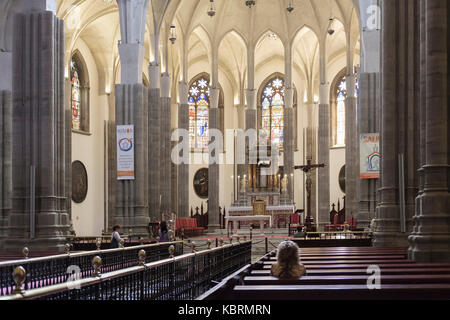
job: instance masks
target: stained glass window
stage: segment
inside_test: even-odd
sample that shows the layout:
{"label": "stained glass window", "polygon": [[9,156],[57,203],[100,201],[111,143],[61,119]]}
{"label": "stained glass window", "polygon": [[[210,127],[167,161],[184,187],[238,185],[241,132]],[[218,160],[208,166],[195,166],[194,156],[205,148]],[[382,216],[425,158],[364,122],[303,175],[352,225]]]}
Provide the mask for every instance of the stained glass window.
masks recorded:
{"label": "stained glass window", "polygon": [[209,82],[206,77],[202,76],[193,82],[189,90],[189,123],[190,143],[190,147],[194,149],[204,149],[208,147],[209,133],[208,134],[209,118],[209,105],[210,93]]}
{"label": "stained glass window", "polygon": [[337,93],[337,100],[336,117],[337,121],[336,126],[336,145],[345,145],[345,101],[347,96],[346,83],[346,79],[347,78],[343,77],[338,86]]}
{"label": "stained glass window", "polygon": [[74,60],[71,60],[70,64],[71,70],[71,81],[72,85],[71,92],[71,97],[72,119],[72,129],[77,130],[81,130],[81,95],[79,75],[79,70]]}
{"label": "stained glass window", "polygon": [[[345,103],[347,96],[347,87],[346,78],[344,75],[338,83],[336,91],[336,145],[341,146],[345,145],[345,140],[346,122],[345,120],[346,116]],[[355,97],[357,97],[359,90],[359,85],[357,79],[357,73],[355,76],[356,81],[355,82]]]}
{"label": "stained glass window", "polygon": [[278,143],[281,151],[283,149],[284,137],[284,103],[285,87],[284,82],[281,78],[277,77],[267,84],[262,94],[262,108],[261,119],[262,121],[261,128],[265,131],[268,138],[272,143]]}

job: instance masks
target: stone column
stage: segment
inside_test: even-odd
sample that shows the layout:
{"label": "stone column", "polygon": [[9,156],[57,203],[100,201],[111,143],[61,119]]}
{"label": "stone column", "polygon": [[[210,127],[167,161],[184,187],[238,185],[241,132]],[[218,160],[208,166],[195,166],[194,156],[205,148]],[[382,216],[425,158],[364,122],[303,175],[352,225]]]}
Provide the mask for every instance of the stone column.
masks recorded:
{"label": "stone column", "polygon": [[284,133],[284,144],[283,148],[284,164],[284,173],[288,178],[288,201],[294,201],[293,197],[294,191],[294,147],[295,133],[294,135],[295,113],[293,107],[294,92],[292,78],[292,49],[290,45],[287,45],[285,49],[285,80],[286,90],[285,94]]}
{"label": "stone column", "polygon": [[116,201],[115,224],[120,224],[126,233],[131,227],[133,235],[142,236],[148,236],[147,226],[149,222],[148,211],[148,189],[149,182],[147,173],[151,164],[148,157],[148,95],[148,90],[142,83],[135,84],[120,84],[115,86],[116,102],[116,125],[134,125],[135,151],[135,180],[117,180],[116,187]]}
{"label": "stone column", "polygon": [[[357,213],[357,194],[358,192],[357,187],[359,184],[359,170],[358,163],[359,155],[357,154],[356,145],[359,140],[357,138],[356,115],[355,77],[355,74],[347,74],[346,78],[347,96],[345,103],[346,113],[345,111],[346,123],[346,201],[346,217],[349,218]],[[348,67],[349,71],[352,67]]]}
{"label": "stone column", "polygon": [[[6,250],[16,250],[27,244],[34,251],[62,251],[64,246],[69,225],[66,188],[67,160],[70,156],[65,148],[68,123],[66,115],[70,111],[64,101],[64,23],[58,19],[53,11],[46,11],[50,2],[55,5],[54,1],[36,1],[28,3],[22,14],[17,14],[14,21],[13,60],[13,93],[12,138],[14,142],[12,152],[13,199],[8,239],[5,243]],[[30,228],[31,213],[35,215],[35,234]],[[34,171],[35,188],[30,187]],[[34,198],[29,197],[34,191]]]}
{"label": "stone column", "polygon": [[12,189],[12,115],[12,103],[11,90],[0,91],[0,144],[1,142],[0,151],[0,249],[3,249],[3,241],[7,238],[8,226],[8,220],[12,205],[11,201]]}
{"label": "stone column", "polygon": [[421,26],[420,48],[421,58],[425,60],[426,68],[421,69],[421,78],[425,79],[425,85],[420,91],[425,100],[426,110],[424,114],[426,119],[425,128],[425,138],[421,142],[421,151],[426,153],[425,162],[422,168],[423,180],[423,190],[417,201],[418,208],[415,219],[416,231],[410,238],[411,245],[410,252],[410,257],[418,262],[450,262],[450,219],[449,206],[450,202],[449,187],[449,139],[450,135],[449,124],[449,109],[448,92],[449,88],[448,75],[449,71],[448,60],[449,55],[448,48],[449,23],[448,19],[449,5],[447,1],[429,0],[421,2],[420,18]]}
{"label": "stone column", "polygon": [[[144,46],[144,33],[148,0],[117,0],[120,19],[121,41],[119,45],[119,50],[121,66],[121,84],[115,86],[116,102],[116,125],[134,125],[135,151],[135,180],[116,180],[116,201],[115,224],[120,224],[124,230],[132,229],[132,234],[136,236],[148,236],[147,228],[149,221],[149,202],[151,181],[159,182],[159,174],[157,179],[153,179],[149,174],[152,159],[151,154],[152,147],[149,143],[149,131],[154,130],[152,125],[149,107],[157,94],[156,102],[159,106],[159,91],[145,88],[142,82],[142,78]],[[156,82],[152,78],[151,85]],[[111,152],[116,152],[115,147]],[[158,128],[159,122],[155,124]]]}
{"label": "stone column", "polygon": [[[359,88],[357,114],[358,119],[357,124],[358,128],[357,141],[356,145],[357,149],[355,155],[360,155],[359,140],[360,134],[371,133],[379,133],[380,128],[379,124],[380,106],[380,74],[373,72],[363,72],[359,74]],[[379,188],[379,179],[359,179],[359,202],[358,211],[353,215],[357,219],[359,227],[365,227],[369,225],[371,220],[375,218],[377,202],[377,191]]]}
{"label": "stone column", "polygon": [[[418,124],[416,103],[418,103],[415,91],[418,86],[419,77],[416,75],[418,39],[420,35],[415,26],[416,22],[415,16],[417,8],[417,2],[403,0],[399,1],[383,1],[382,55],[381,88],[381,171],[380,201],[376,213],[376,227],[374,235],[374,246],[405,246],[407,242],[407,237],[412,228],[411,223],[414,205],[414,196],[417,192],[418,179],[417,174],[418,164],[416,136],[411,132],[417,132]],[[405,204],[406,228],[404,234],[401,229],[400,210],[401,206],[400,199],[399,178],[399,154],[403,154],[405,158]]]}
{"label": "stone column", "polygon": [[149,145],[148,153],[149,161],[150,161],[148,170],[149,188],[148,192],[149,202],[149,214],[151,221],[160,221],[161,217],[161,199],[160,184],[161,174],[160,169],[161,145],[161,123],[160,90],[158,86],[159,70],[159,65],[155,63],[151,63],[149,67],[150,81],[150,87],[148,91],[148,147]]}
{"label": "stone column", "polygon": [[[208,231],[213,231],[216,229],[220,228],[219,212],[220,200],[219,196],[220,186],[219,184],[220,180],[220,167],[216,160],[212,161],[212,157],[218,159],[218,154],[216,153],[222,152],[221,148],[217,149],[223,143],[220,141],[212,141],[212,130],[220,130],[220,111],[218,107],[220,89],[216,88],[211,88],[211,102],[209,112],[209,129],[210,137],[209,156],[210,154],[208,185]],[[215,142],[215,149],[213,153],[211,142]]]}
{"label": "stone column", "polygon": [[284,142],[284,172],[288,177],[288,201],[293,201],[294,183],[293,175],[294,171],[294,141],[295,137],[294,132],[294,120],[295,114],[293,106],[293,99],[294,89],[287,87],[285,95],[285,113]]}
{"label": "stone column", "polygon": [[316,224],[321,227],[329,223],[330,210],[330,106],[329,101],[330,85],[325,83],[320,85],[320,94],[319,99],[320,101],[319,108],[318,147],[318,163],[325,164],[325,167],[317,169],[319,194],[318,192],[318,212],[319,220]]}
{"label": "stone column", "polygon": [[160,136],[161,141],[160,160],[160,192],[162,197],[161,200],[161,210],[164,212],[172,212],[171,197],[171,168],[172,164],[171,159],[171,109],[170,86],[170,77],[168,73],[163,73],[161,77],[161,96],[160,105],[161,117],[160,121],[161,125]]}
{"label": "stone column", "polygon": [[[307,112],[308,121],[308,125],[306,129],[305,136],[305,156],[304,163],[306,164],[308,159],[311,159],[312,163],[317,163],[317,120],[316,115],[317,105],[309,101],[308,100],[305,104]],[[313,222],[317,223],[318,216],[317,211],[317,170],[313,170],[311,177],[312,181],[311,194],[311,216],[316,220]],[[304,179],[301,183],[306,182],[306,175],[304,175]],[[305,201],[307,196],[305,195]],[[306,204],[304,209],[306,210]],[[305,192],[306,194],[306,187]]]}
{"label": "stone column", "polygon": [[[178,208],[177,213],[178,217],[189,217],[189,186],[190,188],[189,179],[189,163],[183,163],[178,165],[178,184],[177,189],[178,197]],[[184,130],[189,133],[189,115],[188,92],[188,84],[184,82],[179,82],[179,98],[180,100],[178,114],[178,129]],[[186,141],[187,145],[189,145],[189,141]]]}

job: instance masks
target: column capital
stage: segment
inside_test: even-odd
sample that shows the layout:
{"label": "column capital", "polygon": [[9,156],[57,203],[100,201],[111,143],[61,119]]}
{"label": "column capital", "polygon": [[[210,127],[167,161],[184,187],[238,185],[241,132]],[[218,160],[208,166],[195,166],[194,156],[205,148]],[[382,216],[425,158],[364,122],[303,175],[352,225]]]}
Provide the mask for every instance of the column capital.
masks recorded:
{"label": "column capital", "polygon": [[179,100],[181,105],[189,104],[188,103],[188,84],[185,82],[181,81],[178,83],[179,95]]}
{"label": "column capital", "polygon": [[220,92],[220,89],[216,88],[211,88],[210,91],[210,99],[211,101],[210,108],[218,108]]}
{"label": "column capital", "polygon": [[161,97],[166,98],[170,98],[170,89],[171,81],[169,73],[166,72],[161,74]]}
{"label": "column capital", "polygon": [[246,90],[247,108],[252,110],[256,110],[256,89],[246,89]]}
{"label": "column capital", "polygon": [[324,83],[319,85],[319,103],[322,104],[329,104],[330,102],[330,84],[328,83]]}
{"label": "column capital", "polygon": [[156,62],[150,62],[148,69],[149,71],[150,88],[155,89],[155,88],[159,88],[159,75],[160,77],[159,64]]}
{"label": "column capital", "polygon": [[23,1],[22,8],[22,12],[25,13],[30,13],[40,11],[49,11],[53,12],[56,16],[56,9],[57,7],[56,0],[33,0],[31,1]]}
{"label": "column capital", "polygon": [[285,98],[284,96],[285,102],[285,108],[293,108],[293,104],[294,90],[293,88],[286,88],[285,91]]}
{"label": "column capital", "polygon": [[346,80],[347,96],[348,98],[355,97],[355,90],[356,80],[356,76],[353,72],[352,74],[346,76]]}

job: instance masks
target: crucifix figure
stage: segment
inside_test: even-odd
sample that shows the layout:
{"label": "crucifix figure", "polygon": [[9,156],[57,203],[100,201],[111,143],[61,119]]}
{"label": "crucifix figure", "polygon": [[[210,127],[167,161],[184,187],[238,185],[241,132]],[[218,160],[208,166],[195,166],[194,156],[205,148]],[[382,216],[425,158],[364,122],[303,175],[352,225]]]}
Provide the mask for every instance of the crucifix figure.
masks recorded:
{"label": "crucifix figure", "polygon": [[312,164],[312,160],[308,158],[307,163],[307,165],[297,166],[294,167],[295,170],[301,170],[305,173],[307,178],[306,182],[307,200],[307,215],[305,223],[305,225],[308,231],[316,232],[314,231],[312,227],[314,222],[314,218],[312,217],[311,210],[311,196],[312,182],[311,175],[312,171],[318,168],[324,168],[326,164]]}

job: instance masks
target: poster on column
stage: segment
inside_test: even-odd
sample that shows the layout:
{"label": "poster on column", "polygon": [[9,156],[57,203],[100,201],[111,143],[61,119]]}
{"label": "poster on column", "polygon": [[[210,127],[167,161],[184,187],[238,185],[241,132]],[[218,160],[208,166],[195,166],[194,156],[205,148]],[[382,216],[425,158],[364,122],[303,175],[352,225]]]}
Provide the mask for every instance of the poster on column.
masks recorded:
{"label": "poster on column", "polygon": [[380,137],[379,133],[372,133],[368,134],[362,134],[360,137],[360,179],[378,179],[380,176],[380,156],[379,147]]}
{"label": "poster on column", "polygon": [[134,125],[118,125],[116,130],[117,140],[117,180],[135,180],[134,155],[135,150],[134,131]]}

